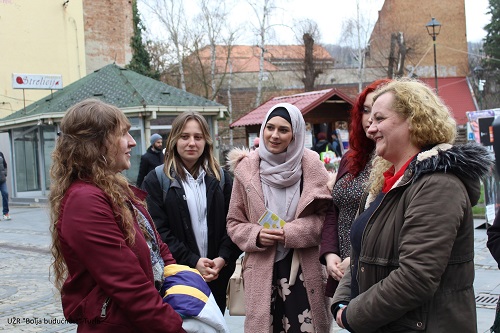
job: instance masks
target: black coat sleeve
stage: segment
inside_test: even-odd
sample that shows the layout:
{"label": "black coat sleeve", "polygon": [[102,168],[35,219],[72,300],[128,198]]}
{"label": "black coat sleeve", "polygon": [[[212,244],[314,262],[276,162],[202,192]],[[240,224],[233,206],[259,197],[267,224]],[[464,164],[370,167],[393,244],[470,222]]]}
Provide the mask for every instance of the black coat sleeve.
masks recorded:
{"label": "black coat sleeve", "polygon": [[142,155],[140,161],[139,170],[136,185],[137,187],[141,188],[142,184],[143,181],[147,174],[148,167],[148,163],[147,159],[145,155]]}
{"label": "black coat sleeve", "polygon": [[[162,239],[168,246],[173,256],[177,263],[187,265],[194,268],[200,258],[200,256],[191,251],[184,242],[179,239],[172,230],[175,221],[170,221],[165,202],[163,200],[163,191],[157,178],[155,170],[151,170],[144,179],[141,188],[147,192],[148,194],[146,199],[148,210]],[[183,221],[177,221],[180,225]],[[175,209],[179,210],[182,208],[178,207]]]}
{"label": "black coat sleeve", "polygon": [[500,269],[500,210],[496,213],[496,217],[492,226],[488,228],[487,233],[488,237],[487,246],[494,259],[496,260]]}

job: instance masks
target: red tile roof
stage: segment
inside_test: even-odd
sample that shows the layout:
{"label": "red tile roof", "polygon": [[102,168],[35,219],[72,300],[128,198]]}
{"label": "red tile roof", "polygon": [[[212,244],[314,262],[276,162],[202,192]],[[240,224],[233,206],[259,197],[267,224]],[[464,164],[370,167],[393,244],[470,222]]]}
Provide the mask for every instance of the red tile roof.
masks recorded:
{"label": "red tile roof", "polygon": [[[305,51],[304,45],[265,45],[265,54],[264,69],[270,72],[279,70],[279,67],[272,63],[281,61],[288,62],[303,62]],[[260,50],[259,46],[233,45],[230,50],[231,61],[233,69],[233,73],[252,72],[259,72],[260,63]],[[227,63],[228,53],[228,47],[223,45],[216,45],[216,65],[218,73],[226,73],[229,71]],[[333,61],[333,59],[326,49],[320,45],[314,44],[314,58],[318,60],[329,61]],[[200,50],[197,57],[206,63],[210,63],[210,48],[208,46]]]}
{"label": "red tile roof", "polygon": [[[261,124],[265,115],[270,108],[276,104],[281,103],[288,103],[296,105],[301,111],[303,115],[309,112],[321,103],[336,95],[354,105],[354,99],[350,97],[346,90],[328,89],[286,96],[281,96],[273,98],[252,111],[243,116],[231,124],[230,127],[240,127]],[[438,88],[440,97],[450,109],[456,120],[458,125],[465,125],[467,121],[466,111],[477,111],[473,96],[466,77],[449,77],[447,78],[438,78]],[[421,78],[419,79],[434,88],[434,78]]]}
{"label": "red tile roof", "polygon": [[253,125],[258,125],[262,123],[266,114],[271,107],[279,103],[289,103],[297,106],[303,115],[304,115],[311,111],[319,105],[332,97],[336,95],[351,104],[354,104],[354,100],[344,93],[334,88],[317,91],[307,92],[293,95],[276,97],[269,100],[252,111],[243,116],[234,122],[230,124],[230,127],[239,127]]}
{"label": "red tile roof", "polygon": [[[468,122],[466,112],[471,111],[476,111],[477,109],[475,105],[473,96],[466,77],[449,77],[445,78],[438,78],[438,91],[439,95],[444,102],[450,109],[458,125],[464,125]],[[435,86],[435,82],[434,78],[421,78],[419,79],[434,88]]]}

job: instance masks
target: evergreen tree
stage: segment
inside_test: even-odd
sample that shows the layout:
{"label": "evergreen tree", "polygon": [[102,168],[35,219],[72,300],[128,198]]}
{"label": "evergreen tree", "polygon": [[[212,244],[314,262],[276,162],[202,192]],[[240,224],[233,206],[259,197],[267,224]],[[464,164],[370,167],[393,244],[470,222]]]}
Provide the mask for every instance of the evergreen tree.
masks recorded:
{"label": "evergreen tree", "polygon": [[491,22],[484,27],[487,33],[483,46],[485,54],[487,57],[484,63],[485,67],[491,70],[496,70],[500,69],[500,0],[489,0],[488,14],[491,14]]}
{"label": "evergreen tree", "polygon": [[137,6],[137,0],[133,0],[132,3],[133,12],[134,34],[131,39],[131,46],[133,53],[130,63],[125,67],[143,75],[156,79],[160,79],[160,73],[157,71],[152,69],[150,62],[151,58],[143,43],[142,38],[142,32],[146,30],[140,18]]}

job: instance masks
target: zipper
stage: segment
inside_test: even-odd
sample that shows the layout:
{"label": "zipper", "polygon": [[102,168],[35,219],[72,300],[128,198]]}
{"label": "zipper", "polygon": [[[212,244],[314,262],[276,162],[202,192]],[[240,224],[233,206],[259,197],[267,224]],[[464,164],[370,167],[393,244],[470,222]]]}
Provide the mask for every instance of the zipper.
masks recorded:
{"label": "zipper", "polygon": [[100,317],[103,318],[107,317],[106,316],[106,310],[108,305],[110,301],[110,297],[108,297],[103,304],[101,309],[101,313]]}
{"label": "zipper", "polygon": [[[363,231],[361,242],[362,246],[364,243],[365,236],[367,233],[367,228],[369,224],[373,224],[372,218],[377,212],[379,208],[386,199],[387,195],[392,191],[401,187],[407,186],[411,181],[413,178],[413,172],[412,174],[408,180],[403,184],[399,184],[394,188],[390,189],[384,196],[378,206],[375,210],[370,216],[366,225]],[[359,285],[360,260],[362,254],[360,251],[358,259],[358,264],[357,262],[358,268],[357,273],[355,278]],[[366,194],[364,199],[360,204],[366,205],[366,201],[368,197],[368,194]]]}

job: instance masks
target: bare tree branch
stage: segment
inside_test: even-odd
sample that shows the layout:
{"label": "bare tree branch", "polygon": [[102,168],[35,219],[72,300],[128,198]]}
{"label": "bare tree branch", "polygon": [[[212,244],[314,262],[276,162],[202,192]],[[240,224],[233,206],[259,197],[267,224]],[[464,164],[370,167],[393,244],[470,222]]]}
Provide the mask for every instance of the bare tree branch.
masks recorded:
{"label": "bare tree branch", "polygon": [[178,68],[180,79],[181,88],[186,91],[185,75],[183,66],[184,52],[187,43],[186,24],[187,20],[186,18],[182,0],[151,0],[143,2],[147,8],[148,7],[165,29],[167,33],[167,40],[172,43],[174,47],[177,60]]}
{"label": "bare tree branch", "polygon": [[272,27],[269,22],[271,15],[276,8],[274,5],[274,0],[252,1],[248,0],[248,2],[252,8],[255,14],[258,19],[258,26],[256,34],[258,36],[259,58],[259,70],[257,87],[257,91],[255,103],[255,108],[261,104],[262,94],[262,84],[264,77],[264,66],[265,54],[266,52],[265,47],[267,40],[266,38]]}

